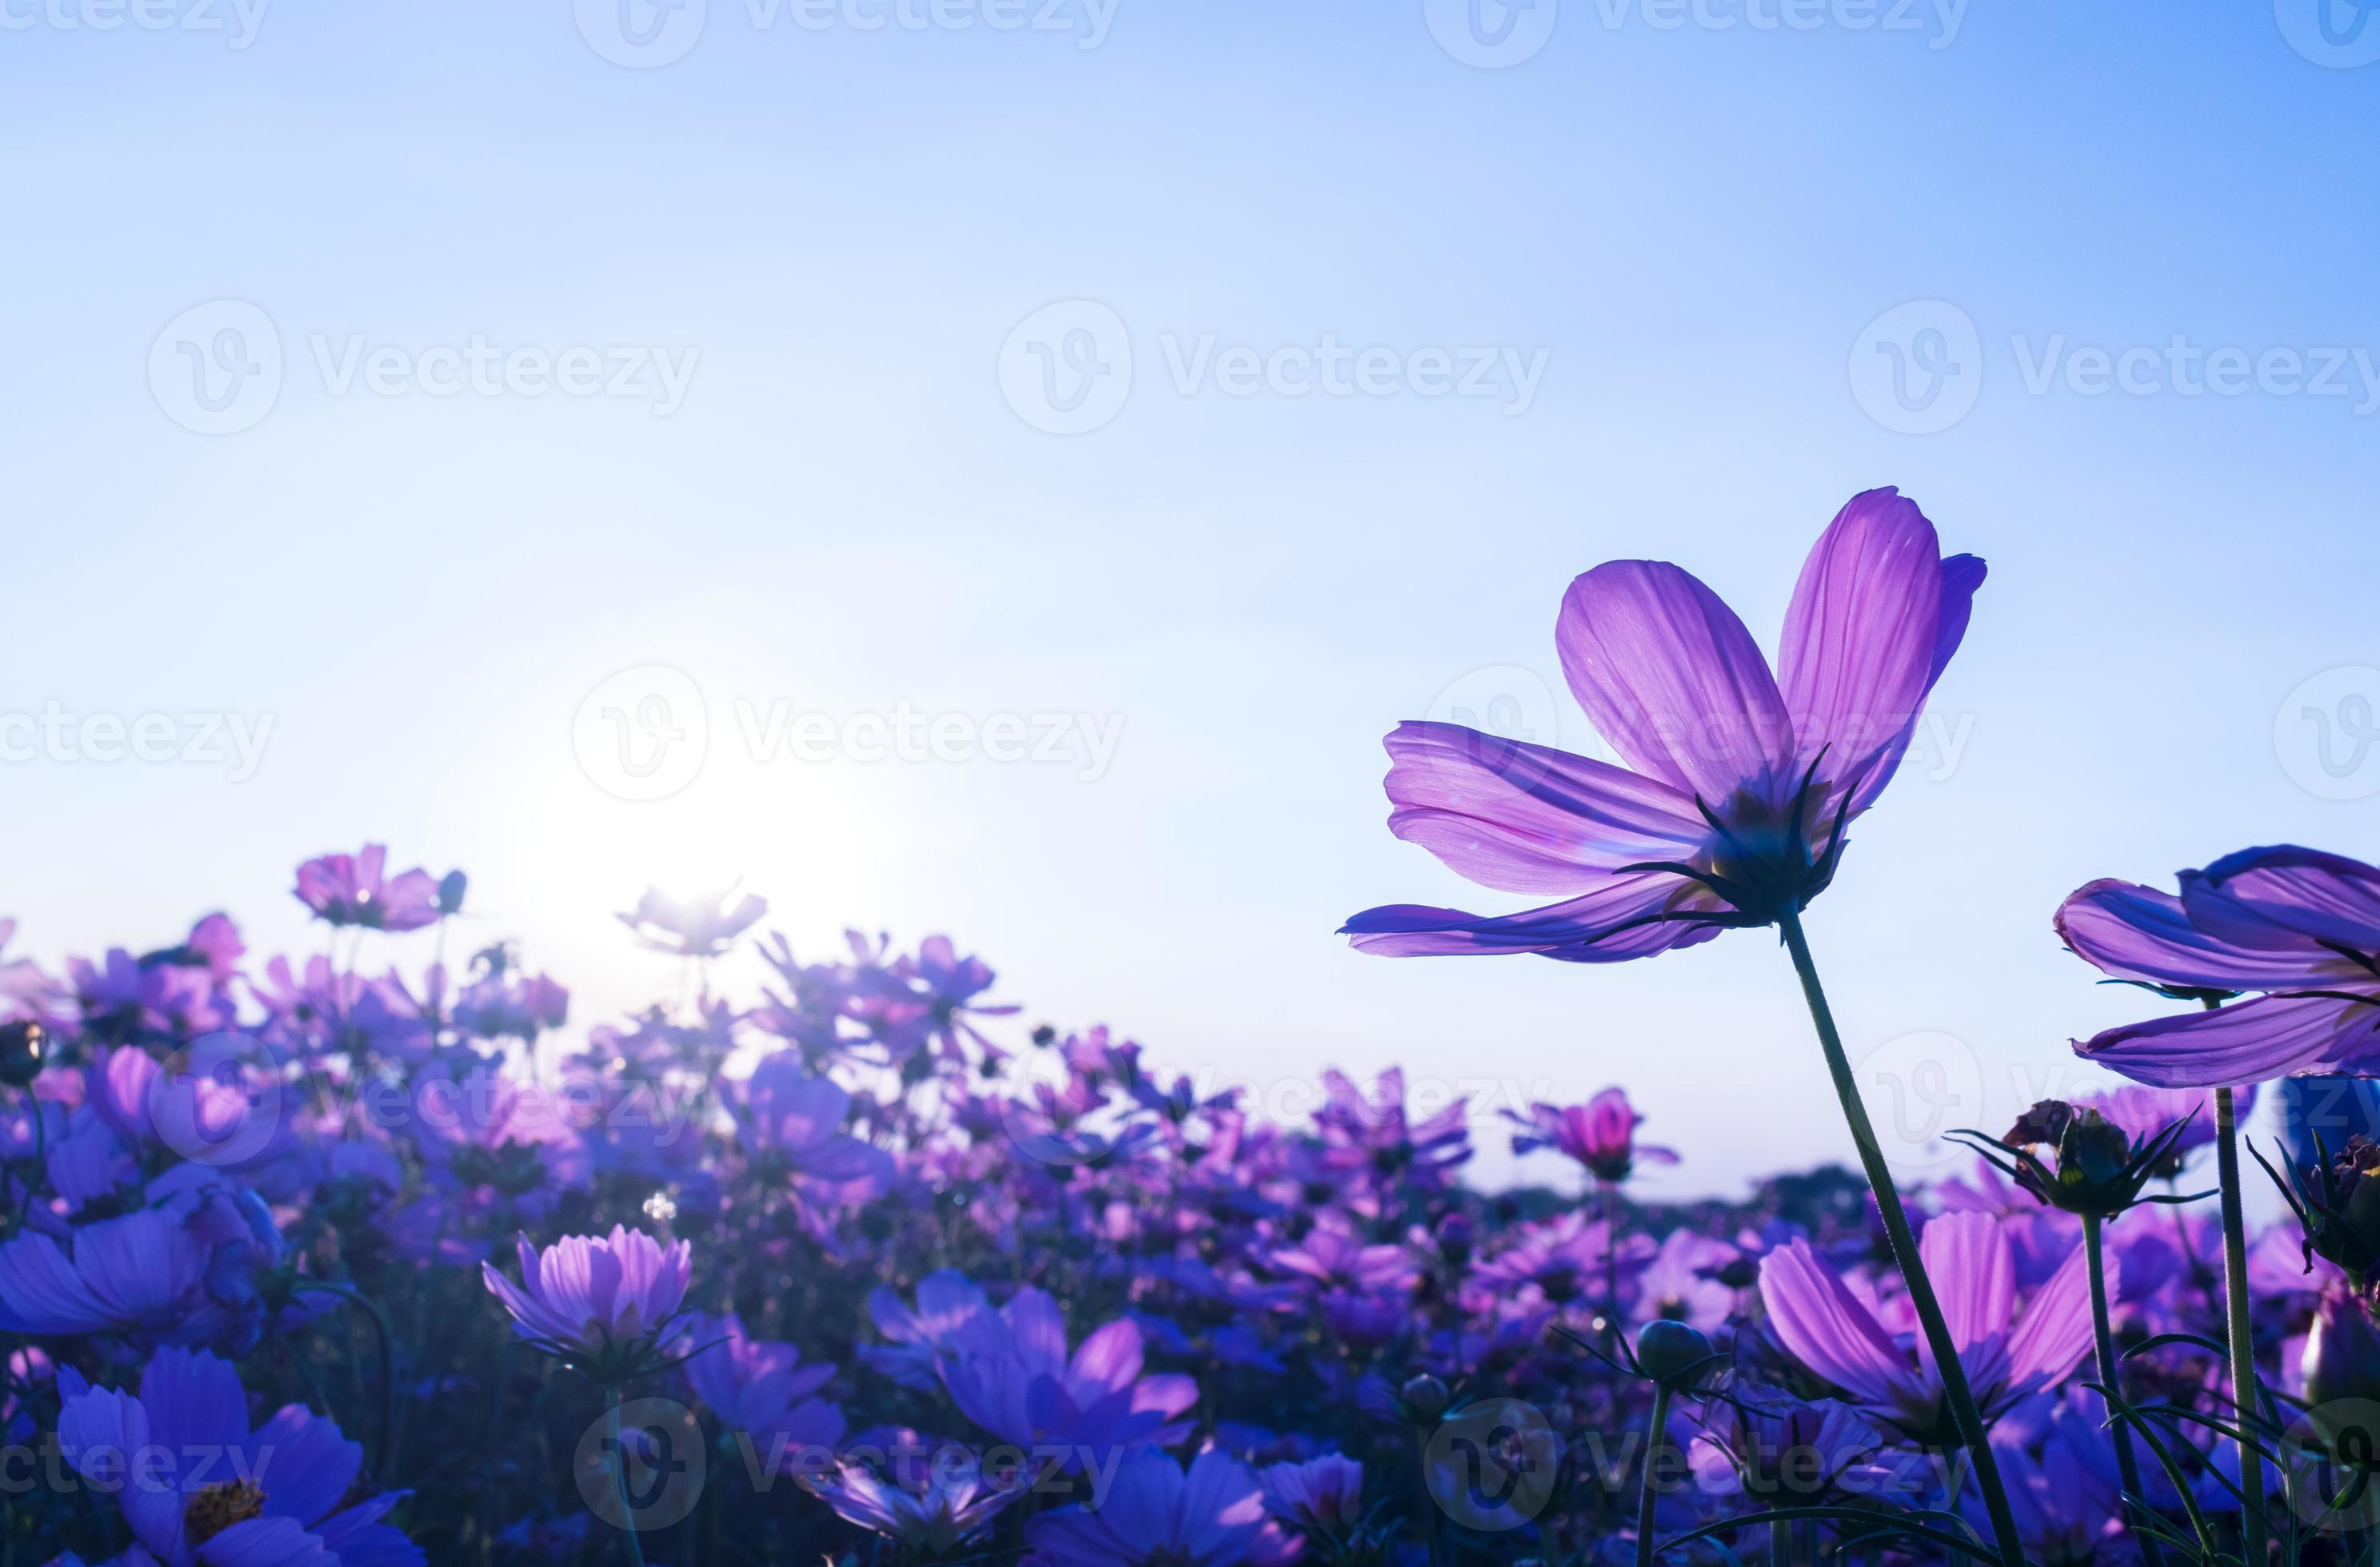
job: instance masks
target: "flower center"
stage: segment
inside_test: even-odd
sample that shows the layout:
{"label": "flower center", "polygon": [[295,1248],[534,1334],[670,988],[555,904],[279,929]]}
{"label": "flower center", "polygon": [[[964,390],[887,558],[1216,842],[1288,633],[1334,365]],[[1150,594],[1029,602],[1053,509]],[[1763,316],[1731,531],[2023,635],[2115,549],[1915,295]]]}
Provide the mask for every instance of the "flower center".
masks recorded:
{"label": "flower center", "polygon": [[237,1524],[261,1517],[266,1494],[250,1480],[242,1480],[203,1488],[190,1496],[185,1509],[185,1531],[191,1544],[202,1544]]}

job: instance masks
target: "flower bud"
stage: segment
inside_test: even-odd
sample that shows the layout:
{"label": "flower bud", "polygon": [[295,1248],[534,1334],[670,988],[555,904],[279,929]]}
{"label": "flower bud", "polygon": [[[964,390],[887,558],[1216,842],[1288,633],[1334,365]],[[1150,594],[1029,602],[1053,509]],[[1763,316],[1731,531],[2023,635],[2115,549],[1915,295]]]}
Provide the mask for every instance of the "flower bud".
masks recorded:
{"label": "flower bud", "polygon": [[1432,1422],[1445,1412],[1451,1396],[1445,1384],[1435,1376],[1425,1373],[1408,1380],[1400,1390],[1399,1400],[1415,1419]]}
{"label": "flower bud", "polygon": [[18,1088],[27,1087],[37,1078],[46,1063],[48,1041],[42,1026],[35,1019],[19,1019],[0,1026],[0,1083]]}
{"label": "flower bud", "polygon": [[2128,1179],[2132,1142],[2127,1132],[2095,1110],[2084,1109],[2069,1122],[2058,1143],[2058,1175],[2062,1184],[2103,1191],[2124,1186]]}
{"label": "flower bud", "polygon": [[1673,1392],[1691,1384],[1700,1373],[1707,1368],[1714,1352],[1708,1337],[1690,1324],[1662,1319],[1641,1329],[1635,1345],[1640,1368],[1646,1377]]}

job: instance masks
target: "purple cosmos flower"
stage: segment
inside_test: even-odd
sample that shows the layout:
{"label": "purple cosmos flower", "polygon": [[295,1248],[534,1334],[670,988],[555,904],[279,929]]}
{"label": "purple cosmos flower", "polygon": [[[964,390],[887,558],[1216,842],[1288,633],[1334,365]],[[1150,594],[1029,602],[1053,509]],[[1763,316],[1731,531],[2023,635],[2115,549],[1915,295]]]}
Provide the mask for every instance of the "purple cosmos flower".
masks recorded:
{"label": "purple cosmos flower", "polygon": [[1327,1101],[1315,1114],[1316,1127],[1325,1144],[1327,1163],[1342,1173],[1359,1170],[1433,1189],[1451,1184],[1460,1165],[1472,1159],[1463,1102],[1459,1100],[1415,1124],[1407,1110],[1405,1079],[1401,1067],[1384,1071],[1367,1091],[1337,1070],[1324,1072]]}
{"label": "purple cosmos flower", "polygon": [[1140,1444],[1167,1444],[1187,1436],[1187,1427],[1172,1423],[1199,1397],[1194,1379],[1177,1373],[1145,1376],[1142,1332],[1129,1320],[1113,1320],[1089,1333],[1069,1359],[1063,1318],[1050,1295],[1027,1285],[1001,1310],[976,1313],[958,1328],[938,1367],[944,1388],[963,1413],[984,1430],[1028,1451],[1056,1443],[1070,1450],[1061,1467],[1072,1471],[1085,1457]]}
{"label": "purple cosmos flower", "polygon": [[416,868],[384,879],[385,846],[367,845],[358,856],[333,853],[306,862],[298,869],[295,894],[318,917],[332,924],[401,933],[429,926],[440,920],[439,884],[426,870]]}
{"label": "purple cosmos flower", "polygon": [[522,1339],[557,1354],[582,1353],[598,1357],[662,1332],[675,1316],[691,1278],[690,1245],[682,1239],[667,1248],[644,1233],[615,1225],[609,1236],[566,1236],[540,1253],[524,1236],[516,1241],[523,1283],[516,1286],[490,1263],[482,1263],[482,1280],[511,1314]]}
{"label": "purple cosmos flower", "polygon": [[1542,1103],[1532,1104],[1525,1119],[1507,1110],[1504,1116],[1525,1129],[1512,1138],[1512,1151],[1518,1155],[1550,1147],[1585,1168],[1597,1181],[1615,1185],[1628,1178],[1637,1160],[1666,1164],[1677,1163],[1679,1156],[1669,1148],[1635,1143],[1634,1129],[1645,1118],[1634,1110],[1622,1089],[1612,1087],[1602,1091],[1583,1106],[1560,1107]]}
{"label": "purple cosmos flower", "polygon": [[803,1363],[798,1349],[791,1344],[750,1339],[735,1313],[718,1318],[698,1314],[689,1319],[677,1353],[693,1352],[685,1364],[686,1375],[697,1396],[714,1412],[728,1429],[748,1433],[765,1447],[772,1437],[789,1447],[831,1450],[843,1437],[845,1422],[838,1405],[811,1396],[835,1375],[832,1362]]}
{"label": "purple cosmos flower", "polygon": [[[1987,1421],[2024,1396],[2057,1385],[2093,1347],[2085,1256],[2079,1248],[2017,1315],[2012,1255],[2004,1229],[1985,1214],[1964,1212],[1942,1215],[1926,1224],[1920,1242],[1925,1266],[1937,1284],[1954,1345]],[[1913,1355],[1808,1244],[1799,1238],[1767,1254],[1760,1269],[1761,1290],[1778,1339],[1804,1367],[1842,1391],[1856,1406],[1922,1442],[1956,1446],[1961,1439],[1943,1404],[1942,1380],[1921,1334]],[[2119,1270],[2109,1258],[2110,1284]]]}
{"label": "purple cosmos flower", "polygon": [[1763,1507],[1805,1504],[1822,1499],[1846,1473],[1864,1464],[1887,1443],[1885,1439],[1856,1409],[1832,1399],[1803,1401],[1779,1389],[1746,1382],[1710,1404],[1702,1432],[1692,1440],[1688,1462],[1705,1493],[1716,1496],[1749,1495]]}
{"label": "purple cosmos flower", "polygon": [[858,1346],[863,1362],[905,1387],[928,1392],[939,1386],[937,1361],[952,1348],[958,1330],[975,1316],[990,1310],[985,1292],[954,1270],[938,1270],[918,1281],[914,1308],[891,1289],[879,1285],[868,1296],[869,1316],[890,1344]]}
{"label": "purple cosmos flower", "polygon": [[1274,1249],[1266,1260],[1270,1268],[1333,1287],[1353,1287],[1410,1292],[1419,1281],[1419,1268],[1403,1248],[1393,1245],[1366,1245],[1338,1226],[1318,1223],[1297,1247]]}
{"label": "purple cosmos flower", "polygon": [[1742,1256],[1735,1247],[1683,1224],[1663,1239],[1658,1252],[1636,1278],[1633,1320],[1641,1323],[1662,1320],[1682,1321],[1708,1333],[1721,1327],[1734,1308],[1738,1293],[1718,1276]]}
{"label": "purple cosmos flower", "polygon": [[1041,1515],[1026,1524],[1026,1538],[1040,1567],[1280,1567],[1296,1557],[1299,1544],[1267,1515],[1263,1488],[1249,1471],[1216,1449],[1203,1452],[1185,1472],[1161,1452],[1144,1449],[1123,1459],[1104,1501],[1096,1512],[1074,1505]]}
{"label": "purple cosmos flower", "polygon": [[[2036,1452],[2021,1441],[1994,1438],[2021,1535],[2032,1559],[2045,1563],[2088,1563],[2123,1533],[2123,1486],[2103,1415],[2070,1397],[2058,1401]],[[1977,1526],[1985,1526],[1984,1511],[1974,1497],[1961,1498],[1963,1509]],[[2168,1440],[2168,1446],[2187,1448],[2188,1443]],[[2169,1494],[2169,1482],[2153,1489]],[[2164,1479],[2161,1469],[2148,1471]]]}
{"label": "purple cosmos flower", "polygon": [[1336,1452],[1302,1463],[1291,1462],[1269,1465],[1257,1474],[1269,1514],[1299,1530],[1344,1529],[1360,1522],[1363,1516],[1364,1465]]}
{"label": "purple cosmos flower", "polygon": [[58,1369],[60,1448],[92,1486],[111,1492],[141,1549],[168,1567],[418,1567],[426,1561],[423,1551],[381,1518],[408,1492],[384,1492],[347,1506],[361,1469],[361,1450],[332,1420],[291,1404],[251,1432],[246,1394],[231,1367],[211,1355],[170,1348],[159,1350],[141,1376],[138,1394],[93,1388],[70,1366]]}
{"label": "purple cosmos flower", "polygon": [[1572,584],[1556,629],[1558,649],[1572,692],[1626,768],[1439,722],[1406,722],[1389,737],[1390,829],[1474,881],[1507,892],[1560,895],[1564,900],[1514,915],[1483,917],[1451,909],[1401,905],[1365,910],[1342,927],[1357,948],[1389,956],[1532,952],[1569,961],[1609,963],[1706,941],[1721,928],[1763,925],[1803,906],[1831,881],[1848,821],[1871,805],[1893,775],[1930,691],[1960,645],[1985,567],[1972,555],[1942,560],[1934,528],[1913,502],[1885,488],[1853,497],[1821,536],[1805,563],[1787,614],[1777,676],[1735,613],[1697,578],[1665,561],[1608,561]]}
{"label": "purple cosmos flower", "polygon": [[731,910],[724,904],[733,888],[680,899],[649,886],[633,911],[615,916],[648,947],[678,956],[705,958],[718,956],[768,911],[768,901],[756,895],[745,895]]}
{"label": "purple cosmos flower", "polygon": [[181,1338],[187,1332],[204,1338],[213,1326],[196,1320],[192,1308],[209,1260],[206,1250],[184,1224],[161,1209],[149,1209],[81,1226],[74,1232],[68,1250],[42,1233],[22,1233],[0,1246],[0,1328],[29,1334],[55,1335],[112,1331]]}
{"label": "purple cosmos flower", "polygon": [[954,1474],[937,1464],[905,1484],[888,1482],[865,1465],[846,1462],[830,1475],[805,1479],[804,1485],[847,1522],[892,1540],[905,1553],[915,1552],[929,1561],[945,1559],[986,1533],[1000,1512],[1026,1493],[1025,1487],[995,1488],[975,1466]]}
{"label": "purple cosmos flower", "polygon": [[996,973],[978,957],[960,957],[949,936],[937,934],[924,938],[915,958],[898,960],[892,970],[899,977],[914,981],[923,988],[931,1029],[945,1053],[954,1059],[959,1057],[962,1039],[972,1043],[995,1058],[1001,1054],[967,1019],[1014,1015],[1020,1008],[1014,1005],[978,1006],[973,1002],[995,982]]}
{"label": "purple cosmos flower", "polygon": [[1575,1212],[1514,1231],[1514,1244],[1474,1269],[1474,1281],[1504,1291],[1533,1284],[1547,1300],[1560,1306],[1588,1293],[1600,1299],[1616,1281],[1623,1300],[1655,1251],[1654,1242],[1643,1236],[1624,1236],[1614,1249],[1609,1223]]}
{"label": "purple cosmos flower", "polygon": [[736,1123],[738,1141],[754,1160],[775,1163],[844,1201],[858,1201],[890,1188],[895,1174],[893,1160],[884,1151],[840,1130],[853,1105],[850,1093],[830,1079],[810,1075],[798,1052],[786,1049],[769,1056],[739,1089],[728,1091],[728,1107]]}
{"label": "purple cosmos flower", "polygon": [[2180,897],[2117,880],[2094,881],[2069,897],[2056,916],[2056,928],[2070,948],[2107,973],[2185,998],[2218,999],[2240,993],[2261,993],[2250,1002],[2113,1029],[2073,1046],[2078,1054],[2137,1081],[2167,1088],[2249,1084],[2289,1074],[2374,1070],[2380,1063],[2380,869],[2315,850],[2281,846],[2245,850],[2180,876]]}

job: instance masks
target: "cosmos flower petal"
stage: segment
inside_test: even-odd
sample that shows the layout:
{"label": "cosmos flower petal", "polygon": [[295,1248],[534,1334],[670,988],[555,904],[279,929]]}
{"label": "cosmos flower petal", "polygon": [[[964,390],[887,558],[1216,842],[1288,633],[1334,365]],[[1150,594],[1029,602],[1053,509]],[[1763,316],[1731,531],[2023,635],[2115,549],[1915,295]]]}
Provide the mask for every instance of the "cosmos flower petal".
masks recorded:
{"label": "cosmos flower petal", "polygon": [[309,1525],[330,1513],[347,1494],[361,1468],[362,1449],[346,1438],[335,1422],[295,1404],[284,1406],[257,1431],[251,1443],[257,1482],[264,1491],[267,1514],[286,1516]]}
{"label": "cosmos flower petal", "polygon": [[1779,684],[1795,727],[1796,773],[1819,764],[1823,777],[1840,778],[1863,777],[1907,729],[1933,680],[1944,575],[1935,529],[1916,505],[1888,487],[1853,496],[1823,534],[1805,561],[1787,614],[1779,658]]}
{"label": "cosmos flower petal", "polygon": [[1762,653],[1732,609],[1694,576],[1668,562],[1621,561],[1601,565],[1575,579],[1566,595],[1557,628],[1558,649],[1572,690],[1603,737],[1629,765],[1716,807],[1747,788],[1767,796],[1791,762],[1791,731],[1785,704]]}
{"label": "cosmos flower petal", "polygon": [[2160,985],[2222,990],[2261,989],[2298,984],[2308,979],[2307,952],[2238,946],[2194,925],[2181,898],[2150,887],[2112,878],[2089,883],[2067,898],[2053,920],[2061,940],[2075,953],[2113,977]]}
{"label": "cosmos flower petal", "polygon": [[139,1398],[148,1413],[154,1440],[166,1447],[227,1452],[242,1444],[249,1436],[246,1396],[235,1368],[212,1354],[168,1347],[158,1350],[142,1374]]}
{"label": "cosmos flower petal", "polygon": [[2007,1327],[2013,1311],[2015,1291],[2012,1256],[2005,1235],[1995,1218],[1974,1211],[1938,1216],[1926,1224],[1919,1242],[1925,1272],[1935,1282],[1951,1342],[1962,1354]]}
{"label": "cosmos flower petal", "polygon": [[1864,1402],[1888,1407],[1893,1404],[1896,1384],[1905,1380],[1906,1355],[1835,1273],[1814,1255],[1806,1242],[1798,1238],[1770,1252],[1761,1264],[1759,1287],[1779,1341],[1809,1369]]}
{"label": "cosmos flower petal", "polygon": [[2192,920],[2206,931],[2250,946],[2297,949],[2313,944],[2336,944],[2367,955],[2380,950],[2380,869],[2341,856],[2289,845],[2243,850],[2182,877],[2182,898]]}
{"label": "cosmos flower petal", "polygon": [[1642,862],[1682,859],[1708,835],[1689,797],[1655,777],[1543,746],[1524,743],[1449,723],[1406,722],[1384,742],[1393,762],[1385,787],[1392,804],[1390,829],[1399,838],[1424,847],[1456,872],[1483,886],[1521,893],[1575,893],[1599,879],[1594,873]]}
{"label": "cosmos flower petal", "polygon": [[1075,1354],[1069,1369],[1070,1379],[1076,1383],[1111,1390],[1127,1386],[1140,1376],[1144,1364],[1143,1343],[1139,1329],[1128,1320],[1120,1320],[1105,1325],[1087,1336]]}
{"label": "cosmos flower petal", "polygon": [[[1988,574],[1985,563],[1976,556],[1964,554],[1949,558],[1941,562],[1941,602],[1935,646],[1925,692],[1928,697],[1962,642],[1972,617],[1973,599]],[[1853,816],[1867,809],[1889,783],[1911,745],[1924,715],[1921,703],[1918,710],[1911,712],[1900,732],[1885,751],[1872,759],[1860,777],[1849,802]]]}
{"label": "cosmos flower petal", "polygon": [[[2078,1248],[2070,1251],[2055,1275],[2034,1294],[2009,1343],[2010,1392],[2022,1394],[2055,1385],[2070,1373],[2093,1346],[2094,1333],[2085,1252]],[[2107,1285],[2112,1299],[2120,1290],[2120,1259],[2112,1252],[2106,1257]]]}
{"label": "cosmos flower petal", "polygon": [[[1694,922],[1658,920],[1664,913],[1715,909],[1717,901],[1697,886],[1666,872],[1611,875],[1585,895],[1555,905],[1502,916],[1479,916],[1458,910],[1411,905],[1388,906],[1357,913],[1342,928],[1357,949],[1390,956],[1541,952],[1562,956],[1610,941],[1612,960],[1641,956],[1706,938],[1706,930]],[[1582,960],[1597,960],[1591,950],[1578,953]]]}
{"label": "cosmos flower petal", "polygon": [[237,1522],[205,1542],[199,1549],[197,1560],[206,1567],[340,1567],[340,1560],[326,1549],[320,1537],[309,1533],[296,1520],[284,1516],[270,1516]]}
{"label": "cosmos flower petal", "polygon": [[2176,1015],[2110,1030],[2073,1046],[2079,1055],[2134,1080],[2158,1087],[2204,1087],[2252,1083],[2291,1074],[2380,1068],[2380,1005],[2325,995],[2280,994],[2238,1003],[2216,1010]]}
{"label": "cosmos flower petal", "polygon": [[49,1235],[32,1232],[18,1235],[0,1246],[0,1327],[13,1332],[39,1334],[80,1333],[107,1325],[112,1314],[84,1283],[67,1254]]}

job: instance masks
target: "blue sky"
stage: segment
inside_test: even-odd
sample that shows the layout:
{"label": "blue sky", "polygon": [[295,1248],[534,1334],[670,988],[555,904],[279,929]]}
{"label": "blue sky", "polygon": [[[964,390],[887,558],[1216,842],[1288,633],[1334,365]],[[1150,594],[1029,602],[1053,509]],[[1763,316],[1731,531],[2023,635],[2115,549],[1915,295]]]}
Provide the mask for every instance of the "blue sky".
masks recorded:
{"label": "blue sky", "polygon": [[[2325,45],[2310,0],[2221,8],[1809,4],[1589,0],[1510,18],[1531,58],[1486,67],[1457,59],[1468,17],[1430,5],[1034,2],[1014,31],[849,6],[710,0],[680,58],[625,66],[605,6],[315,5],[147,0],[156,28],[102,28],[110,0],[11,0],[0,9],[0,277],[18,302],[0,411],[13,486],[11,641],[0,711],[73,714],[67,753],[6,763],[7,905],[35,955],[164,942],[211,907],[239,914],[258,945],[316,945],[285,892],[298,859],[369,839],[474,876],[475,934],[513,934],[577,993],[582,1023],[672,989],[609,920],[643,887],[744,880],[803,951],[855,924],[981,949],[1036,1019],[1117,1025],[1165,1060],[1294,1100],[1322,1065],[1386,1066],[1501,1103],[1625,1082],[1685,1162],[1658,1189],[1708,1191],[1846,1147],[1782,957],[1758,934],[1608,972],[1521,960],[1391,963],[1350,955],[1330,933],[1354,909],[1407,899],[1507,908],[1384,832],[1378,739],[1398,718],[1475,709],[1589,747],[1552,658],[1553,617],[1568,579],[1608,557],[1673,558],[1706,578],[1771,643],[1802,553],[1849,494],[1894,482],[1994,570],[1965,650],[1937,694],[1945,740],[1869,816],[1810,928],[1853,1051],[1979,1100],[1986,1125],[2073,1078],[2064,1042],[2140,1010],[2058,950],[2049,910],[2091,876],[2162,877],[2244,844],[2291,838],[2372,856],[2380,774],[2347,743],[2380,699],[2371,596],[2380,478],[2380,254],[2363,162],[2380,78],[2343,0]],[[642,802],[605,789],[601,742],[640,712],[654,666],[691,681],[708,740],[682,790]],[[867,727],[903,707],[968,739],[972,759],[865,760]],[[1087,434],[1055,435],[1031,393],[1042,368],[1105,367]],[[1325,343],[1378,350],[1381,393],[1287,392]],[[1006,715],[1079,748],[1056,763],[987,758]],[[108,760],[110,727],[155,713],[171,761]],[[251,769],[190,742],[217,716],[264,738]],[[519,372],[437,396],[477,342]],[[578,349],[626,396],[551,385]],[[829,760],[765,746],[815,713]],[[2309,705],[2335,725],[2332,777],[2311,750]],[[1280,370],[1225,391],[1230,354]]]}

